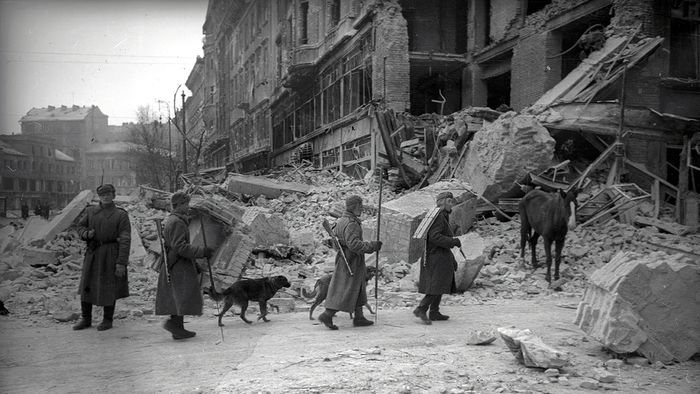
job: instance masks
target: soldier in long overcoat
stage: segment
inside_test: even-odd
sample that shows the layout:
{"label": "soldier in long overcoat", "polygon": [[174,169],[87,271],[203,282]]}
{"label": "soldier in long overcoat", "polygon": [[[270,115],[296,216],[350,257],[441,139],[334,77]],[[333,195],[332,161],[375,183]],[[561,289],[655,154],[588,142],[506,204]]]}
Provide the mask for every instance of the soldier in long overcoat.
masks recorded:
{"label": "soldier in long overcoat", "polygon": [[420,268],[419,284],[418,289],[420,294],[426,294],[413,313],[426,324],[431,324],[431,321],[447,320],[449,316],[441,314],[438,309],[443,294],[453,293],[456,289],[454,272],[457,268],[457,263],[450,249],[454,247],[462,247],[459,239],[455,238],[449,224],[449,215],[455,202],[451,192],[442,192],[436,198],[437,205],[441,209],[428,231],[426,246],[426,252],[424,262]]}
{"label": "soldier in long overcoat", "polygon": [[325,310],[318,318],[324,325],[333,330],[338,330],[337,326],[333,324],[332,319],[337,311],[354,312],[353,326],[367,326],[374,323],[363,316],[363,306],[367,302],[365,254],[380,250],[382,245],[381,241],[363,241],[360,217],[362,210],[362,198],[358,196],[351,196],[346,199],[346,211],[336,223],[334,229],[334,234],[338,239],[353,274],[351,275],[341,253],[336,254],[335,269],[329,287],[325,305]]}
{"label": "soldier in long overcoat", "polygon": [[93,304],[104,307],[103,321],[97,326],[97,330],[102,331],[112,328],[116,300],[129,296],[127,269],[131,238],[131,228],[128,213],[114,204],[115,190],[114,186],[110,184],[103,184],[96,189],[100,202],[98,206],[88,207],[78,223],[78,235],[88,243],[83,264],[79,290],[81,298],[81,306],[82,318],[72,329],[80,330],[91,326]]}
{"label": "soldier in long overcoat", "polygon": [[200,270],[195,260],[196,258],[209,257],[214,253],[212,248],[195,246],[190,244],[188,211],[190,198],[186,193],[180,191],[173,194],[171,198],[172,211],[169,217],[165,220],[163,234],[168,267],[161,266],[158,280],[155,313],[159,315],[170,315],[170,319],[166,320],[163,327],[172,334],[173,339],[184,339],[196,336],[195,332],[184,329],[184,315],[202,315],[203,299],[199,283]]}

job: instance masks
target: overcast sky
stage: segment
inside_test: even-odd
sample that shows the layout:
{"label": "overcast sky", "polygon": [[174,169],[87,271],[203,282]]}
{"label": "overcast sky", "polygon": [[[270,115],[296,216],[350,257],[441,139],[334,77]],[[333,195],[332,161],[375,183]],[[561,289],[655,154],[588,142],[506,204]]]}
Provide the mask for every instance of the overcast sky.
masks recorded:
{"label": "overcast sky", "polygon": [[[202,31],[208,0],[0,0],[0,133],[20,133],[19,119],[33,107],[41,107],[67,105],[97,105],[109,118],[109,124],[117,125],[134,120],[137,107],[145,104],[157,111],[159,106],[157,100],[167,100],[172,113],[173,94],[180,83],[184,84],[194,64],[197,55],[202,56]],[[163,115],[167,117],[166,104],[159,104]],[[178,109],[181,100],[178,93]]]}

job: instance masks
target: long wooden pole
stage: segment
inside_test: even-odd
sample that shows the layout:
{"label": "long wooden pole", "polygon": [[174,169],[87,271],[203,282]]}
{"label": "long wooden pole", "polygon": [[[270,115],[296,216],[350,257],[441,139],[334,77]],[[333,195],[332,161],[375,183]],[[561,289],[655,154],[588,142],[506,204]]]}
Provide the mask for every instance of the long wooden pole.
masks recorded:
{"label": "long wooden pole", "polygon": [[[213,279],[213,273],[209,257],[206,257],[208,269],[209,277],[210,277],[211,291],[212,293],[216,291],[215,285]],[[200,229],[202,236],[203,244],[205,248],[207,247],[206,234],[203,222],[204,217],[200,214],[199,220],[200,222]],[[222,342],[224,342],[223,328],[219,325],[221,336]],[[216,300],[217,311],[217,315],[221,313],[219,307],[218,300]]]}
{"label": "long wooden pole", "polygon": [[[382,170],[383,169],[379,168],[379,197],[378,204],[377,227],[376,240],[380,242],[381,213],[382,199],[383,181],[383,177]],[[375,268],[375,323],[377,322],[378,314],[378,289],[379,267],[379,250],[376,251]]]}

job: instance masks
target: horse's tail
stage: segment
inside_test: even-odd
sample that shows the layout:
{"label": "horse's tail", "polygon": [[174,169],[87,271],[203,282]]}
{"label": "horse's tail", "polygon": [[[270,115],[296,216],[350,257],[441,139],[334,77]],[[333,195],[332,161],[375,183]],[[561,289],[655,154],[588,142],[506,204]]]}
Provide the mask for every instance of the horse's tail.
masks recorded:
{"label": "horse's tail", "polygon": [[524,199],[519,202],[519,208],[521,227],[521,235],[520,244],[521,258],[524,258],[525,250],[526,245],[530,238],[531,229],[531,225],[529,222],[528,217],[525,206]]}

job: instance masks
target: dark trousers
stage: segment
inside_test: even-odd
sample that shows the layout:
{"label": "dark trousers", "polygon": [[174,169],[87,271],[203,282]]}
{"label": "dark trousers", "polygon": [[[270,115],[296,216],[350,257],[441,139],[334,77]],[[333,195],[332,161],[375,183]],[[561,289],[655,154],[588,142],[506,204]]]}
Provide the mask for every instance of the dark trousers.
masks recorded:
{"label": "dark trousers", "polygon": [[[92,317],[92,308],[93,304],[86,302],[81,302],[81,308],[82,316],[86,321],[91,321]],[[110,305],[108,306],[104,306],[104,311],[103,316],[104,320],[113,320],[114,313],[115,309],[115,305]]]}
{"label": "dark trousers", "polygon": [[441,301],[442,294],[433,295],[429,294],[426,294],[419,304],[418,308],[427,313],[429,309],[431,313],[435,313],[439,312],[439,305]]}
{"label": "dark trousers", "polygon": [[[360,299],[358,295],[357,302],[355,308],[355,312],[359,311],[360,316],[362,316],[362,309],[364,306],[364,304],[360,302]],[[333,309],[325,308],[324,312],[325,312],[332,317],[339,311],[335,309]]]}

